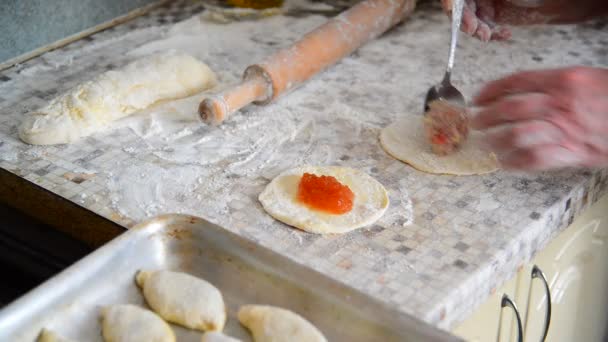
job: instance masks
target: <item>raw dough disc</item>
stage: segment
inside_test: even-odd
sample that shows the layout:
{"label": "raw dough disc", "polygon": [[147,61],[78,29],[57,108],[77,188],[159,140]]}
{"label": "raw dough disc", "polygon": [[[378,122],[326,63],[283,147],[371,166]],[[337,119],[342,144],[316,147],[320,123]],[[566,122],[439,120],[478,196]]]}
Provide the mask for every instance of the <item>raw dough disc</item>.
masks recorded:
{"label": "raw dough disc", "polygon": [[169,325],[158,316],[150,311],[131,304],[126,304],[122,305],[114,305],[103,309],[102,314],[102,334],[105,342],[175,342],[175,336]]}
{"label": "raw dough disc", "polygon": [[241,323],[250,330],[254,338],[255,342],[327,342],[327,340],[319,330],[309,322],[297,314],[288,310],[272,306],[258,305],[245,305],[240,308],[238,314],[238,318]]}
{"label": "raw dough disc", "polygon": [[[267,212],[276,219],[287,224],[309,232],[322,234],[337,233],[344,233],[371,224],[381,217],[389,205],[389,199],[386,189],[377,181],[370,176],[360,171],[350,168],[331,166],[320,167],[314,166],[304,166],[284,172],[271,181],[258,198]],[[339,182],[348,186],[355,195],[352,211],[345,214],[339,215],[327,214],[313,210],[297,201],[296,197],[300,179],[304,173],[310,173],[318,176],[325,175],[335,177]]]}
{"label": "raw dough disc", "polygon": [[219,290],[207,281],[185,273],[162,270],[158,271],[139,271],[136,276],[136,282],[141,289],[148,304],[153,310],[167,321],[179,324],[188,328],[209,331],[222,331],[226,321],[226,310],[222,295]]}
{"label": "raw dough disc", "polygon": [[471,132],[466,142],[457,152],[446,156],[438,156],[433,153],[426,139],[422,118],[417,115],[408,115],[383,129],[380,135],[380,141],[382,146],[387,153],[421,171],[437,174],[470,175],[489,173],[495,171],[499,168],[498,162],[494,154],[483,150],[480,145],[481,132]]}
{"label": "raw dough disc", "polygon": [[69,143],[102,130],[111,122],[143,109],[160,101],[186,97],[207,89],[217,84],[215,74],[208,66],[195,58],[182,52],[170,51],[139,59],[117,70],[111,70],[101,74],[92,80],[81,84],[54,99],[47,105],[29,114],[20,126],[19,135],[24,142],[36,145],[47,145]]}

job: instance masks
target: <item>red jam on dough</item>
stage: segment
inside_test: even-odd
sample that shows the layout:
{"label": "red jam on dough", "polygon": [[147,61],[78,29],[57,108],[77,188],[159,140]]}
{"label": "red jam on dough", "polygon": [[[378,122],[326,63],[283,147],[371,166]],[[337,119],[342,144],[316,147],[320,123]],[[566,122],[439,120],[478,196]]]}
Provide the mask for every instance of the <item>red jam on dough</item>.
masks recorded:
{"label": "red jam on dough", "polygon": [[347,213],[352,210],[355,195],[348,186],[341,184],[335,177],[329,176],[317,176],[313,174],[304,173],[301,179],[298,187],[297,200],[306,205],[312,209],[328,213],[338,215]]}
{"label": "red jam on dough", "polygon": [[467,110],[463,108],[456,107],[442,100],[437,100],[430,103],[430,110],[425,114],[424,121],[425,130],[431,146],[433,153],[443,156],[456,152],[464,143],[469,133]]}

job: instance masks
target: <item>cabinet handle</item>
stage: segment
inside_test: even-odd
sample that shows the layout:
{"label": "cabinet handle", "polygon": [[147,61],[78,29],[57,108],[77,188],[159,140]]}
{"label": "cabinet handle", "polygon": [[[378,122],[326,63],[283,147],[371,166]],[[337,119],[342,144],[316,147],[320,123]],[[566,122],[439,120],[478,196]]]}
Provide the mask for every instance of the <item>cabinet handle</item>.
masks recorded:
{"label": "cabinet handle", "polygon": [[526,318],[526,327],[527,327],[530,314],[530,306],[532,287],[532,283],[535,279],[539,279],[542,281],[545,291],[546,299],[547,297],[546,304],[547,302],[546,308],[544,326],[543,333],[540,341],[544,342],[547,336],[550,324],[551,318],[551,308],[552,310],[551,301],[551,297],[550,288],[548,284],[547,280],[544,274],[540,268],[536,265],[534,265],[531,272],[531,280],[530,287],[528,293],[527,307]]}
{"label": "cabinet handle", "polygon": [[521,318],[519,312],[515,303],[511,300],[507,294],[503,294],[501,302],[501,309],[499,317],[499,325],[497,338],[497,342],[500,340],[502,321],[502,316],[503,308],[509,306],[514,311],[517,323],[518,333],[517,342],[523,342],[523,332]]}

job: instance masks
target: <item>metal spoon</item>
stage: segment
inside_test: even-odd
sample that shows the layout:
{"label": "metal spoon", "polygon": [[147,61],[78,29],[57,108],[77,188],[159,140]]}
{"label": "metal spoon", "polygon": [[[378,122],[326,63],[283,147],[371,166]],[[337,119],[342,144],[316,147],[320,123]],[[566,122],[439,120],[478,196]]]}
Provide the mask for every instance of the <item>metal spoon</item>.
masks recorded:
{"label": "metal spoon", "polygon": [[466,103],[465,99],[461,92],[451,84],[450,80],[452,69],[454,64],[455,52],[461,23],[464,1],[465,0],[452,0],[452,10],[451,39],[447,67],[443,79],[440,84],[437,85],[430,88],[427,93],[424,104],[424,112],[426,113],[429,108],[429,103],[437,99],[441,99],[458,106],[465,107]]}

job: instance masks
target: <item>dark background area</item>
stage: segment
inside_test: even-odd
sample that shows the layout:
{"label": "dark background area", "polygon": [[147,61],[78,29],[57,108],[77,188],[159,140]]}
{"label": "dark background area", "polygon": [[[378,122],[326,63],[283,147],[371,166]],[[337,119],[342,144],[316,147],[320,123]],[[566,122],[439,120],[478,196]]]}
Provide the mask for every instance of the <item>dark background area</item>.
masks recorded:
{"label": "dark background area", "polygon": [[0,270],[4,275],[0,283],[0,309],[54,275],[90,253],[92,249],[84,244],[40,222],[26,214],[0,203]]}

